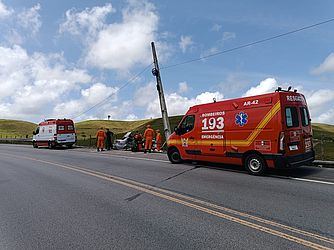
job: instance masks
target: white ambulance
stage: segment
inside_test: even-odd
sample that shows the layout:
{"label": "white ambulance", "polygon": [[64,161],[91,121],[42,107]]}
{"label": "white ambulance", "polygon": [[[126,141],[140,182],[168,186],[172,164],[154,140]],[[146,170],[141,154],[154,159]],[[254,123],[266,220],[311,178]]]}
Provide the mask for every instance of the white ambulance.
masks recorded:
{"label": "white ambulance", "polygon": [[76,141],[76,135],[73,121],[69,119],[49,119],[38,124],[37,130],[33,132],[33,136],[32,143],[34,148],[43,147],[53,148],[59,146],[66,146],[70,149]]}

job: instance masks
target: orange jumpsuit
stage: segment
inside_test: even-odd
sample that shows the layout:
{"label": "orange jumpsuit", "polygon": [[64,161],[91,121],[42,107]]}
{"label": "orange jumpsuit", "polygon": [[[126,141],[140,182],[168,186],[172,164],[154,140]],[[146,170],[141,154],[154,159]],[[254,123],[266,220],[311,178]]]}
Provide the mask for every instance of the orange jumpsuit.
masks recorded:
{"label": "orange jumpsuit", "polygon": [[161,149],[161,136],[160,132],[157,132],[156,136],[157,150],[158,151],[162,150]]}
{"label": "orange jumpsuit", "polygon": [[104,143],[106,136],[105,131],[103,130],[98,130],[96,137],[97,137],[97,147],[98,151],[100,149],[102,150],[104,147]]}
{"label": "orange jumpsuit", "polygon": [[152,142],[154,135],[154,130],[150,128],[147,128],[144,133],[145,143],[145,151],[147,150],[151,150],[152,146]]}

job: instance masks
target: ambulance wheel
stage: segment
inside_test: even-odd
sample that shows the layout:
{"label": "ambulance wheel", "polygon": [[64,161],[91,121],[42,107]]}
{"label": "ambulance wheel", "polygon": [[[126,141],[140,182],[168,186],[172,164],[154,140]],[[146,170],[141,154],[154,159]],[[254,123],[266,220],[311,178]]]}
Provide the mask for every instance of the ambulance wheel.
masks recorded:
{"label": "ambulance wheel", "polygon": [[179,152],[176,148],[171,148],[173,149],[168,150],[168,157],[171,163],[174,164],[178,164],[182,162],[182,159]]}
{"label": "ambulance wheel", "polygon": [[52,143],[53,142],[48,142],[48,147],[49,149],[53,149],[54,147]]}
{"label": "ambulance wheel", "polygon": [[33,148],[38,148],[37,143],[35,142],[33,142]]}
{"label": "ambulance wheel", "polygon": [[257,154],[251,154],[247,156],[245,162],[245,166],[248,172],[253,175],[262,175],[266,169],[266,165],[265,162],[261,156]]}

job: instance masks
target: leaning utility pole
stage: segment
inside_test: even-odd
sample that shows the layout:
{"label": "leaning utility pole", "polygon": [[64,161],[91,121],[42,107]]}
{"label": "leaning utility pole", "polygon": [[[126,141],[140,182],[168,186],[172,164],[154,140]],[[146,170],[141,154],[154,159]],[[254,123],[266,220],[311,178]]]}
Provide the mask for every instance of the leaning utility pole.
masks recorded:
{"label": "leaning utility pole", "polygon": [[155,66],[152,70],[152,74],[156,77],[157,85],[157,90],[159,95],[160,105],[162,117],[164,128],[164,132],[166,140],[168,139],[171,133],[170,125],[168,117],[166,102],[165,101],[163,89],[161,79],[159,66],[155,48],[154,42],[151,42],[153,58],[154,62],[154,66]]}

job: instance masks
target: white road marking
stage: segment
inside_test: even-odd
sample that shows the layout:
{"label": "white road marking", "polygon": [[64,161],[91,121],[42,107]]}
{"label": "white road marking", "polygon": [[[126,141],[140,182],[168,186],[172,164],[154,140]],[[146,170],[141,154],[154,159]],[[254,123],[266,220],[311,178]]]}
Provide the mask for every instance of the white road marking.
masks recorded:
{"label": "white road marking", "polygon": [[291,177],[287,177],[290,179],[301,181],[310,182],[324,184],[330,185],[334,185],[334,183],[332,182],[323,181],[308,179],[301,178]]}

